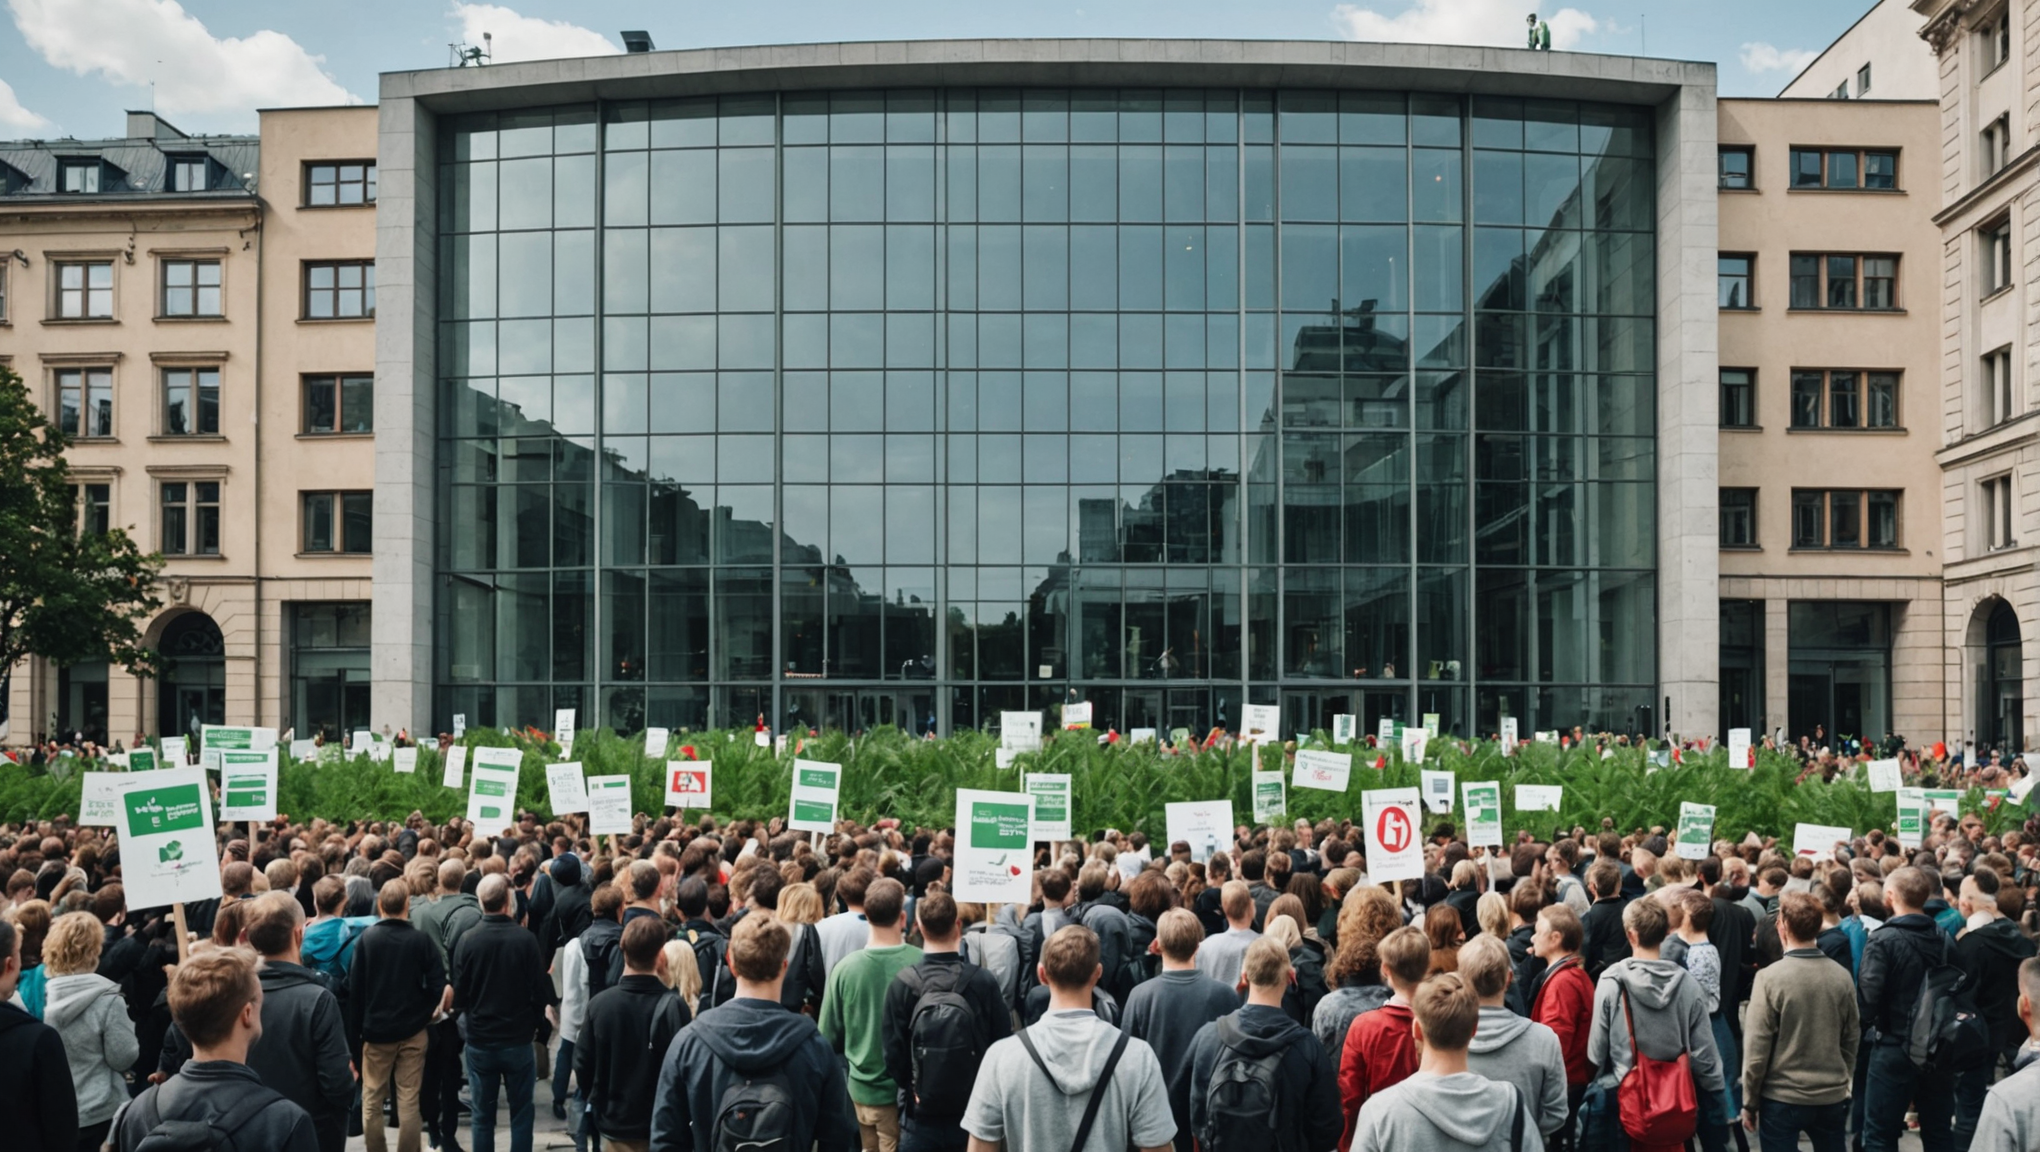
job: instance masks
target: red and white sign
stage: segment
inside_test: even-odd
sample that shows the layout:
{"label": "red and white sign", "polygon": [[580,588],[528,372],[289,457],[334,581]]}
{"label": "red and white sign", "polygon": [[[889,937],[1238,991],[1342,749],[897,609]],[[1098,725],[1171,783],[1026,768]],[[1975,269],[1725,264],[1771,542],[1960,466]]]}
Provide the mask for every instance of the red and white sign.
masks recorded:
{"label": "red and white sign", "polygon": [[1364,790],[1362,797],[1368,879],[1376,882],[1420,878],[1423,874],[1422,842],[1418,831],[1420,797],[1418,788]]}
{"label": "red and white sign", "polygon": [[671,760],[666,765],[665,802],[668,806],[684,809],[708,810],[712,804],[712,763],[707,761]]}

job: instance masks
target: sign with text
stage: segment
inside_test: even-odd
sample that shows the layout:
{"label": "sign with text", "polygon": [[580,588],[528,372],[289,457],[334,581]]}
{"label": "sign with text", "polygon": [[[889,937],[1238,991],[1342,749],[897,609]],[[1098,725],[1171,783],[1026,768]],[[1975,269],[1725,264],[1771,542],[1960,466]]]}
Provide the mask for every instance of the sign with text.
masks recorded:
{"label": "sign with text", "polygon": [[1351,753],[1308,750],[1296,752],[1292,783],[1295,787],[1344,792],[1348,789],[1353,759]]}
{"label": "sign with text", "polygon": [[1280,710],[1278,705],[1249,705],[1242,705],[1240,737],[1243,742],[1254,743],[1279,741]]}
{"label": "sign with text", "polygon": [[1959,789],[1924,789],[1922,793],[1926,805],[1929,822],[1935,814],[1959,815],[1961,801],[1964,797],[1964,791]]}
{"label": "sign with text", "polygon": [[1011,754],[1040,751],[1042,738],[1042,714],[1038,712],[1001,712],[1000,717],[1000,750]]}
{"label": "sign with text", "polygon": [[590,835],[626,835],[632,832],[631,777],[623,774],[588,777],[586,781]]}
{"label": "sign with text", "polygon": [[1747,769],[1751,767],[1751,730],[1747,728],[1731,728],[1728,733],[1728,766],[1737,769]]}
{"label": "sign with text", "polygon": [[457,740],[465,736],[466,724],[466,715],[462,713],[455,713],[453,719],[452,737]]}
{"label": "sign with text", "polygon": [[1522,784],[1516,786],[1514,791],[1515,805],[1519,812],[1540,811],[1558,811],[1562,803],[1563,786],[1557,785],[1544,785]]}
{"label": "sign with text", "polygon": [[119,790],[122,877],[127,907],[131,910],[220,897],[222,893],[206,774],[202,768],[182,767],[141,774],[127,774]]}
{"label": "sign with text", "polygon": [[1254,811],[1253,818],[1256,824],[1267,824],[1279,819],[1286,811],[1286,789],[1281,771],[1256,771],[1251,774],[1251,785]]}
{"label": "sign with text", "polygon": [[1510,716],[1500,718],[1500,740],[1502,755],[1507,756],[1513,755],[1519,741],[1519,727],[1517,718]]}
{"label": "sign with text", "polygon": [[669,729],[664,727],[648,727],[644,733],[643,754],[646,759],[661,760],[665,758],[671,738]]}
{"label": "sign with text", "polygon": [[1852,829],[1841,826],[1828,826],[1800,823],[1795,825],[1794,846],[1794,856],[1830,857],[1837,843],[1847,844],[1854,838]]}
{"label": "sign with text", "polygon": [[1092,725],[1093,705],[1088,701],[1065,703],[1061,713],[1062,725],[1065,730],[1089,729]]}
{"label": "sign with text", "polygon": [[188,763],[189,753],[189,737],[180,735],[176,736],[163,737],[160,742],[161,757],[164,767],[183,767]]}
{"label": "sign with text", "polygon": [[1031,794],[963,789],[957,789],[956,822],[958,836],[953,865],[954,896],[968,902],[1026,903],[1030,899],[1034,798]]}
{"label": "sign with text", "polygon": [[1420,764],[1424,762],[1430,737],[1429,729],[1422,727],[1413,727],[1402,730],[1401,755],[1406,762]]}
{"label": "sign with text", "polygon": [[1032,798],[1034,835],[1043,840],[1054,841],[1069,840],[1072,835],[1072,783],[1070,774],[1046,773],[1024,773],[1023,788]]}
{"label": "sign with text", "polygon": [[1902,785],[1902,780],[1899,761],[1894,758],[1869,761],[1866,765],[1868,779],[1872,793],[1896,793]]}
{"label": "sign with text", "polygon": [[419,751],[416,746],[395,748],[393,755],[393,771],[402,774],[414,774],[417,766]]}
{"label": "sign with text", "polygon": [[1396,742],[1398,727],[1396,721],[1389,717],[1383,717],[1378,721],[1376,737],[1378,744],[1385,748]]}
{"label": "sign with text", "polygon": [[220,764],[220,802],[219,819],[223,822],[274,820],[277,814],[277,753],[273,747],[266,751],[221,749],[217,753]]}
{"label": "sign with text", "polygon": [[708,761],[668,760],[666,766],[664,801],[667,805],[680,809],[709,810],[712,806],[713,788],[712,763]]}
{"label": "sign with text", "polygon": [[458,789],[464,787],[466,762],[468,750],[465,746],[455,744],[448,748],[443,758],[442,771],[442,782],[444,787]]}
{"label": "sign with text", "polygon": [[469,795],[466,817],[484,833],[494,836],[512,824],[523,755],[519,749],[489,747],[472,749],[472,769],[469,775]]}
{"label": "sign with text", "polygon": [[549,806],[555,816],[588,811],[588,801],[582,765],[578,762],[564,762],[546,765]]}
{"label": "sign with text", "polygon": [[832,831],[836,821],[842,767],[833,763],[796,759],[793,763],[788,828],[825,834]]}
{"label": "sign with text", "polygon": [[1452,772],[1426,769],[1420,772],[1422,794],[1425,807],[1436,814],[1448,814],[1453,810],[1455,777]]}
{"label": "sign with text", "polygon": [[554,727],[555,739],[561,750],[561,760],[570,759],[576,734],[576,710],[571,708],[556,710]]}
{"label": "sign with text", "polygon": [[1357,738],[1357,717],[1352,714],[1335,714],[1333,718],[1333,739],[1336,744],[1350,744]]}
{"label": "sign with text", "polygon": [[146,747],[137,747],[128,753],[128,766],[130,771],[134,772],[151,771],[157,769],[160,765],[155,751]]}
{"label": "sign with text", "polygon": [[1470,847],[1479,846],[1501,847],[1503,843],[1500,785],[1497,781],[1468,781],[1461,784],[1461,799],[1466,812],[1467,842]]}
{"label": "sign with text", "polygon": [[1709,856],[1716,806],[1682,800],[1679,812],[1675,855],[1688,860],[1702,860]]}
{"label": "sign with text", "polygon": [[81,776],[82,789],[79,815],[77,821],[78,827],[101,827],[119,830],[121,809],[120,792],[123,782],[134,774],[88,771]]}
{"label": "sign with text", "polygon": [[288,751],[292,760],[299,762],[308,762],[317,760],[320,750],[316,739],[299,739],[291,741],[288,747]]}
{"label": "sign with text", "polygon": [[1422,726],[1429,736],[1434,738],[1439,734],[1440,726],[1440,713],[1425,713],[1422,717]]}
{"label": "sign with text", "polygon": [[1375,882],[1420,878],[1423,874],[1423,850],[1419,827],[1419,790],[1414,788],[1363,790],[1362,803],[1368,880]]}
{"label": "sign with text", "polygon": [[264,751],[276,748],[278,736],[276,728],[241,727],[205,724],[201,728],[201,765],[209,771],[217,771],[220,764],[218,753],[223,750]]}
{"label": "sign with text", "polygon": [[1193,860],[1207,861],[1222,848],[1231,849],[1233,837],[1232,805],[1229,800],[1170,802],[1165,805],[1165,829],[1171,845],[1180,840],[1189,845]]}
{"label": "sign with text", "polygon": [[1897,790],[1897,806],[1896,837],[1901,847],[1916,848],[1922,844],[1926,819],[1926,802],[1923,789],[1902,787]]}

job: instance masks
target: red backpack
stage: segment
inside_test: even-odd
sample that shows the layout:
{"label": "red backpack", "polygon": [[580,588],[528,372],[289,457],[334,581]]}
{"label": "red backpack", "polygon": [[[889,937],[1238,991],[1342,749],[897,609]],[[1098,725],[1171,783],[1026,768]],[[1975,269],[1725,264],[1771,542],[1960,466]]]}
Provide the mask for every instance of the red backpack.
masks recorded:
{"label": "red backpack", "polygon": [[1638,1047],[1627,987],[1617,980],[1632,1049],[1633,1065],[1618,1087],[1619,1116],[1623,1130],[1630,1139],[1632,1152],[1676,1152],[1696,1133],[1699,1108],[1689,1053],[1683,1052],[1672,1062],[1649,1059]]}

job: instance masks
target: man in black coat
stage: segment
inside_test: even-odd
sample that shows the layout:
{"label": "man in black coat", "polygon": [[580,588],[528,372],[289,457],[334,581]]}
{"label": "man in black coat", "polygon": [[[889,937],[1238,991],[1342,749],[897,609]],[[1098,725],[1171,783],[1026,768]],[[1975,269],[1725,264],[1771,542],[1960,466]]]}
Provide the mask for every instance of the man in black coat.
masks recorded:
{"label": "man in black coat", "polygon": [[55,1030],[10,1002],[20,977],[20,937],[13,923],[0,919],[0,1117],[4,1117],[9,1146],[28,1152],[70,1152],[76,1145],[79,1128],[75,1090],[63,1042]]}
{"label": "man in black coat", "polygon": [[[1995,870],[1981,866],[1961,883],[1957,904],[1968,925],[1955,944],[1956,962],[1970,977],[1980,1015],[1989,1023],[1993,1051],[2011,1057],[2025,1040],[2027,1031],[2018,1017],[2019,984],[2018,975],[2021,964],[2036,953],[2035,944],[1998,908],[1998,895],[2002,882]],[[1960,1075],[1956,1083],[1955,1139],[1958,1147],[1969,1146],[1997,1067],[1996,1062]]]}
{"label": "man in black coat", "polygon": [[666,929],[657,918],[638,918],[623,930],[621,949],[624,963],[622,979],[590,1000],[573,1055],[574,1072],[589,1100],[592,1125],[607,1142],[648,1143],[660,1063],[673,1039],[691,1018],[684,1004],[664,983]]}
{"label": "man in black coat", "polygon": [[1930,1149],[1949,1146],[1955,1088],[1950,1073],[1920,1071],[1907,1056],[1906,1047],[1924,976],[1929,967],[1954,958],[1954,948],[1923,907],[1940,889],[1939,878],[1910,865],[1893,872],[1885,881],[1885,897],[1893,916],[1866,940],[1858,981],[1858,1001],[1867,1044],[1872,1045],[1866,1082],[1863,1145],[1872,1152],[1887,1152],[1897,1147],[1909,1101],[1917,1111],[1923,1145]]}
{"label": "man in black coat", "polygon": [[257,974],[263,991],[261,1034],[250,1050],[250,1061],[263,1082],[305,1110],[313,1120],[321,1152],[340,1152],[344,1147],[354,1082],[340,1005],[318,975],[299,963],[305,916],[299,903],[289,893],[273,892],[257,898],[244,925],[246,939],[263,959]]}
{"label": "man in black coat", "polygon": [[507,878],[492,873],[477,888],[484,919],[461,937],[453,952],[453,1007],[467,1019],[467,1063],[471,1096],[471,1134],[475,1148],[493,1147],[499,1088],[508,1092],[512,1148],[518,1152],[531,1149],[534,1088],[537,1074],[533,1040],[543,1009],[554,1000],[547,965],[536,939],[509,917],[511,891]]}
{"label": "man in black coat", "polygon": [[399,878],[386,882],[377,896],[379,919],[356,939],[350,963],[345,1011],[348,1041],[358,1054],[361,1080],[364,1138],[368,1152],[384,1152],[386,1140],[381,1113],[386,1094],[393,1086],[397,1100],[401,1150],[418,1149],[422,1126],[420,1100],[429,1023],[446,1009],[452,997],[436,943],[408,922],[409,885]]}
{"label": "man in black coat", "polygon": [[1621,918],[1627,902],[1621,895],[1621,875],[1613,860],[1602,857],[1587,870],[1586,883],[1594,899],[1582,921],[1585,940],[1581,952],[1583,965],[1591,978],[1598,980],[1601,973],[1615,962],[1629,958],[1631,951]]}

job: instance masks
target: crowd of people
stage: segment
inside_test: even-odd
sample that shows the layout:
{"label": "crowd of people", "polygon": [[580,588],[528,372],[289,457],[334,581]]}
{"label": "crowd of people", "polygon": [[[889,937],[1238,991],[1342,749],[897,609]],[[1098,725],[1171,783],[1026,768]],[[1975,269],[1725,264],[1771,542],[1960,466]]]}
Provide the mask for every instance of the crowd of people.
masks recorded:
{"label": "crowd of people", "polygon": [[390,824],[275,821],[219,843],[221,898],[171,909],[127,909],[116,837],[58,821],[0,828],[0,1105],[13,1147],[40,1151],[228,1148],[336,1152],[355,1131],[371,1151],[494,1152],[505,1107],[511,1152],[532,1148],[535,1110],[548,1105],[579,1149],[1046,1150],[1438,1152],[1697,1148],[1891,1152],[1910,1127],[1928,1152],[2040,1149],[2040,821],[1994,836],[1973,816],[1941,815],[1913,849],[1875,830],[1816,858],[1756,839],[1717,842],[1700,861],[1674,854],[1662,829],[1563,828],[1496,848],[1469,845],[1451,822],[1432,830],[1421,879],[1370,882],[1361,835],[1348,821],[1243,828],[1212,857],[1115,830],[1038,848],[1028,905],[960,902],[950,889],[953,830],[846,825],[821,838],[763,822],[638,816],[633,834],[606,838],[532,813],[495,832],[414,817]]}

